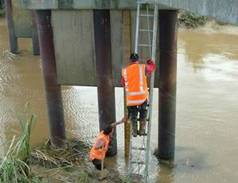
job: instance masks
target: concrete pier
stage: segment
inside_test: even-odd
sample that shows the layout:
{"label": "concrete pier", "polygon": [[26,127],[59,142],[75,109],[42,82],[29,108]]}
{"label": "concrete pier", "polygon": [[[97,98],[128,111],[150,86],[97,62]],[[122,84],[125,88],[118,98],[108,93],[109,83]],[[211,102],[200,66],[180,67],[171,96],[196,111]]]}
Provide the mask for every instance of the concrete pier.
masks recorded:
{"label": "concrete pier", "polygon": [[32,43],[33,51],[33,55],[39,55],[40,53],[39,42],[37,30],[36,20],[36,16],[33,10],[32,12]]}
{"label": "concrete pier", "polygon": [[[93,14],[94,24],[95,49],[96,57],[96,76],[97,80],[98,98],[99,121],[100,125],[100,130],[114,122],[116,120],[115,113],[115,93],[113,84],[112,69],[112,64],[111,59],[112,61],[111,46],[111,37],[110,14],[110,10],[94,10]],[[116,131],[115,129],[107,155],[112,156],[117,153],[117,148]]]}
{"label": "concrete pier", "polygon": [[45,84],[45,89],[47,101],[49,124],[50,140],[52,144],[57,147],[63,147],[66,139],[65,134],[64,116],[61,92],[61,86],[57,83],[56,66],[54,47],[53,38],[53,34],[51,24],[51,10],[36,10],[36,17],[38,33],[40,46],[40,52],[42,63],[44,80]]}
{"label": "concrete pier", "polygon": [[5,0],[4,3],[5,1],[5,5],[6,17],[8,26],[9,40],[10,52],[14,53],[15,55],[18,51],[18,44],[15,30],[13,18],[12,7],[12,0]]}
{"label": "concrete pier", "polygon": [[159,102],[159,158],[166,160],[174,160],[175,142],[175,132],[176,110],[176,87],[177,55],[177,10],[160,10],[159,13],[160,20],[159,23],[159,29],[160,27],[159,35],[160,43],[159,41],[160,57],[160,65],[159,69],[160,77]]}

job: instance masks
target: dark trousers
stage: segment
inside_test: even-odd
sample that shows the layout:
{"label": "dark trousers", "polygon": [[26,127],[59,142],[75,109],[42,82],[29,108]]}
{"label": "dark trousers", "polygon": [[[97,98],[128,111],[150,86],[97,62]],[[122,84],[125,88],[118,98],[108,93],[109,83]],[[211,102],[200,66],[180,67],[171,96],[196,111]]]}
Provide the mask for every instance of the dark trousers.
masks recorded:
{"label": "dark trousers", "polygon": [[101,170],[101,160],[95,159],[93,160],[92,161],[92,162],[94,165],[96,169]]}
{"label": "dark trousers", "polygon": [[136,106],[129,106],[127,107],[128,111],[128,116],[130,120],[134,123],[137,122],[138,116],[139,113],[139,120],[141,121],[145,121],[147,116],[147,99],[143,104]]}

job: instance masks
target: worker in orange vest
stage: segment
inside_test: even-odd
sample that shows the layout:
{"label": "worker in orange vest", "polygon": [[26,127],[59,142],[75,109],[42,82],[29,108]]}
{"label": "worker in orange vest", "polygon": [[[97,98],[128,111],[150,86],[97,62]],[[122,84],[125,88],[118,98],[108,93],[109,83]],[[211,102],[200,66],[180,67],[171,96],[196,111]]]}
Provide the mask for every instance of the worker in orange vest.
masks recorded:
{"label": "worker in orange vest", "polygon": [[105,157],[106,153],[108,150],[109,145],[110,141],[111,138],[113,133],[116,126],[127,121],[127,117],[125,117],[120,120],[121,121],[115,122],[113,123],[102,130],[97,137],[95,142],[93,146],[90,151],[89,156],[90,159],[94,165],[96,169],[101,170],[103,170],[103,164]]}
{"label": "worker in orange vest", "polygon": [[[128,112],[128,116],[130,120],[132,123],[132,133],[135,138],[138,135],[146,135],[145,132],[146,121],[147,111],[148,94],[147,77],[151,75],[153,71],[155,71],[156,66],[154,62],[150,59],[146,60],[146,64],[140,64],[139,62],[139,58],[138,54],[134,53],[133,52],[130,56],[130,61],[131,61],[126,67],[122,69],[122,72],[121,85],[124,86],[126,95],[126,101]],[[138,112],[139,113],[139,117],[140,125],[139,130],[138,132],[138,127],[137,120]]]}

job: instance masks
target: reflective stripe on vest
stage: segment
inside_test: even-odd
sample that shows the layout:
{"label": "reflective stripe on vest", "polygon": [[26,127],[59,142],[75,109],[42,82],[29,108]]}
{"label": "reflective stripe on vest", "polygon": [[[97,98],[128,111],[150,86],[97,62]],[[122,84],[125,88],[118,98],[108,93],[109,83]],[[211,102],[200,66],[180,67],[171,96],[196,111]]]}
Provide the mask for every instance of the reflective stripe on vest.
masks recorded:
{"label": "reflective stripe on vest", "polygon": [[130,104],[136,104],[136,105],[140,103],[141,104],[145,102],[144,98],[143,100],[128,100],[127,103]]}
{"label": "reflective stripe on vest", "polygon": [[[104,134],[103,132],[104,131],[100,132],[101,133],[97,136],[96,141],[91,150],[90,149],[90,153],[89,156],[90,160],[98,159],[99,160],[103,160],[105,157],[106,153],[108,149],[109,143],[109,136]],[[95,144],[100,140],[103,140],[104,142],[104,147],[99,149],[95,148]]]}
{"label": "reflective stripe on vest", "polygon": [[127,97],[127,105],[129,106],[133,106],[142,104],[147,98],[148,94],[147,87],[147,83],[145,73],[145,66],[144,64],[140,64],[136,63],[131,65],[122,70],[122,75],[124,79],[125,83],[125,89]]}

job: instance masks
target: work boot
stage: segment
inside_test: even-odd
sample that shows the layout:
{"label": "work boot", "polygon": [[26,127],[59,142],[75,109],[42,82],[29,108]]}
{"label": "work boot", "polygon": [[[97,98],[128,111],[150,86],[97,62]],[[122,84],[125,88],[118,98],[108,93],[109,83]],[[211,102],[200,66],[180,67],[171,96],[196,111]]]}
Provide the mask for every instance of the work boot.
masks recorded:
{"label": "work boot", "polygon": [[132,120],[132,133],[133,137],[137,137],[137,122],[133,122]]}
{"label": "work boot", "polygon": [[143,120],[141,121],[140,122],[139,135],[141,136],[145,136],[146,135],[145,130],[146,122],[147,121]]}

